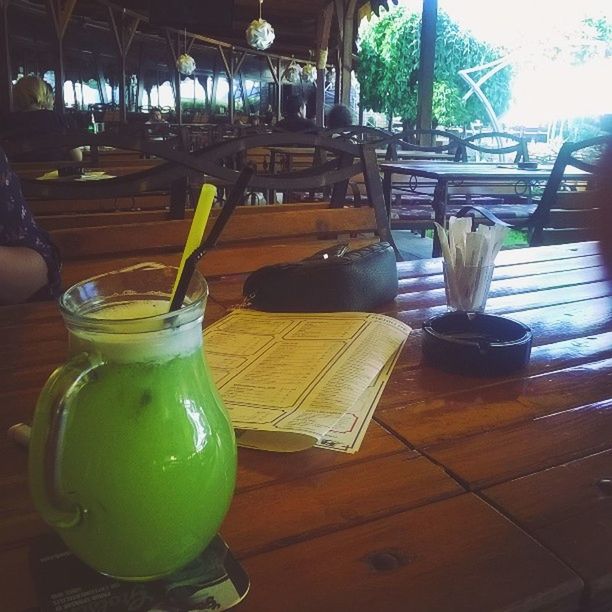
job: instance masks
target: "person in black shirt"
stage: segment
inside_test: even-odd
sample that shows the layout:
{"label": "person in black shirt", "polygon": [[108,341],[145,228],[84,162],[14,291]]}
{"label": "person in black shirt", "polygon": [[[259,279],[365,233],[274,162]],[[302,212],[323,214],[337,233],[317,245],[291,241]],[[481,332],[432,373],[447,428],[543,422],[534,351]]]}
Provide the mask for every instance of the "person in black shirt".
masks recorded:
{"label": "person in black shirt", "polygon": [[[13,86],[13,105],[16,111],[9,115],[1,132],[2,137],[8,140],[12,140],[53,134],[62,135],[66,130],[66,125],[62,116],[53,110],[53,99],[51,87],[43,80],[36,76],[24,76]],[[80,149],[64,150],[60,148],[54,148],[28,153],[13,159],[13,161],[54,161],[61,160],[82,161],[82,153]]]}
{"label": "person in black shirt", "polygon": [[353,125],[353,118],[350,110],[346,105],[338,104],[332,107],[327,115],[326,127],[333,129],[345,128]]}
{"label": "person in black shirt", "polygon": [[281,128],[288,131],[297,132],[304,131],[316,127],[315,123],[312,120],[305,118],[305,104],[302,98],[297,95],[292,95],[286,100],[284,118],[278,122],[277,127]]}

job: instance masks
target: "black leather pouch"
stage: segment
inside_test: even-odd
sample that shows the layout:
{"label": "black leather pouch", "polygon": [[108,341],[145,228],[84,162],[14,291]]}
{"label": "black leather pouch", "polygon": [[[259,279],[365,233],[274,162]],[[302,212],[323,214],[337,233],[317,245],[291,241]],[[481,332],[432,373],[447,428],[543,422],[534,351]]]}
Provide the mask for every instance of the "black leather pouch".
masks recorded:
{"label": "black leather pouch", "polygon": [[268,266],[255,271],[245,281],[243,293],[248,303],[256,309],[272,312],[322,312],[367,311],[394,299],[398,293],[398,282],[395,253],[388,242],[381,242],[335,257],[306,259],[297,263]]}

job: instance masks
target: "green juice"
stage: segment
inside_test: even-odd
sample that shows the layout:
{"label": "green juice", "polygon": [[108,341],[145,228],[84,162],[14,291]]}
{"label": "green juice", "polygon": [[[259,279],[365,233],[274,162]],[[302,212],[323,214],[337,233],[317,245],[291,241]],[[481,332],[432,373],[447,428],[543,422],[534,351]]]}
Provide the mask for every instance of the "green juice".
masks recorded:
{"label": "green juice", "polygon": [[[229,507],[235,486],[236,448],[232,427],[203,359],[201,340],[201,320],[177,330],[168,329],[138,334],[75,334],[71,339],[73,348],[97,351],[103,362],[88,377],[87,381],[72,397],[60,454],[60,480],[63,493],[85,512],[77,526],[59,530],[61,536],[75,554],[100,572],[126,580],[149,580],[171,573],[196,557],[216,534]],[[155,303],[139,302],[100,312],[97,316],[106,319],[134,318],[157,311]]]}

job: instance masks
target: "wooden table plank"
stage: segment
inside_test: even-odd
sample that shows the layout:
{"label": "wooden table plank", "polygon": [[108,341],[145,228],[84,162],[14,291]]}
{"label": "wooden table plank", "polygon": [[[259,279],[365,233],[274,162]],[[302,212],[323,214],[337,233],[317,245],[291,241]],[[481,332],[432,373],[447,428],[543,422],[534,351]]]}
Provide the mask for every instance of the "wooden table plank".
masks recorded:
{"label": "wooden table plank", "polygon": [[[604,266],[603,257],[596,255],[581,257],[573,257],[562,260],[540,261],[511,265],[496,265],[493,278],[496,281],[537,275],[543,278],[548,274],[561,271],[580,270]],[[431,270],[431,274],[401,278],[399,282],[399,290],[402,295],[444,287],[444,280],[441,263],[438,271]]]}
{"label": "wooden table plank", "polygon": [[[580,269],[580,274],[573,270],[559,272],[542,275],[534,275],[508,279],[498,279],[497,275],[492,280],[486,311],[492,312],[499,308],[510,309],[517,303],[524,309],[546,303],[555,303],[554,298],[547,302],[550,298],[553,289],[568,288],[573,292],[578,293],[579,297],[586,295],[586,300],[591,296],[598,297],[612,293],[612,284],[607,281],[607,270],[602,266]],[[430,307],[446,303],[446,299],[443,278],[439,278],[442,285],[438,288],[425,289],[418,287],[411,291],[400,293],[396,299],[396,307],[400,310]],[[516,299],[501,299],[509,296],[516,296]],[[551,293],[542,293],[548,289]]]}
{"label": "wooden table plank", "polygon": [[590,609],[610,610],[609,603],[612,596],[612,490],[601,481],[612,479],[612,450],[581,459],[529,476],[515,480],[484,490],[483,495],[551,550],[561,557],[586,583],[589,590]]}
{"label": "wooden table plank", "polygon": [[[599,255],[600,251],[598,243],[594,241],[563,245],[525,248],[505,250],[500,252],[496,260],[496,267],[505,266],[511,266],[539,262],[562,261],[568,258],[572,258]],[[400,279],[424,276],[431,274],[440,274],[442,258],[434,258],[398,263],[398,274]]]}
{"label": "wooden table plank", "polygon": [[407,406],[412,410],[415,403],[439,397],[458,394],[463,391],[473,392],[477,388],[519,380],[544,373],[567,369],[585,363],[597,361],[612,357],[612,332],[603,333],[536,346],[532,349],[530,361],[524,370],[493,378],[484,378],[480,376],[442,372],[434,367],[421,364],[422,356],[421,344],[422,338],[422,330],[413,330],[389,382],[377,410],[377,414],[393,408]]}
{"label": "wooden table plank", "polygon": [[[313,448],[297,453],[286,453],[280,454],[243,448],[239,448],[239,465],[237,490],[246,492],[270,483],[279,483],[308,476],[320,472],[327,471],[401,452],[407,454],[406,446],[376,423],[372,423],[368,430],[358,453],[350,454],[329,451],[325,449]],[[410,451],[410,455],[414,457],[419,456],[415,451]]]}
{"label": "wooden table plank", "polygon": [[311,612],[315,610],[397,612],[402,609],[423,612],[464,612],[539,609],[559,612],[576,610],[582,588],[581,580],[543,548],[472,494],[456,497],[306,542],[249,558],[243,561],[252,581],[251,591],[241,606],[245,611],[284,610]]}
{"label": "wooden table plank", "polygon": [[[238,555],[245,556],[283,546],[389,515],[465,492],[462,488],[440,468],[424,457],[415,456],[411,450],[372,460],[349,465],[241,493],[235,496],[230,511],[223,524],[223,532]],[[355,481],[360,483],[359,489],[355,487]],[[246,515],[250,517],[248,521],[243,520]]]}
{"label": "wooden table plank", "polygon": [[[492,382],[487,386],[472,379],[473,387],[462,391],[448,393],[444,395],[432,393],[430,399],[407,402],[399,406],[382,405],[375,418],[385,426],[397,432],[412,445],[419,449],[515,424],[551,414],[571,410],[577,407],[607,399],[612,385],[612,358],[526,378],[517,378],[502,382]],[[395,393],[390,404],[398,400],[399,393]]]}
{"label": "wooden table plank", "polygon": [[524,423],[490,431],[480,434],[449,441],[427,447],[427,455],[444,466],[459,480],[472,489],[479,489],[537,472],[583,457],[612,448],[612,398],[607,400],[558,413],[546,415]]}
{"label": "wooden table plank", "polygon": [[[606,297],[586,299],[575,302],[564,303],[522,310],[516,305],[517,310],[505,309],[502,303],[496,314],[508,315],[512,318],[527,325],[533,331],[533,342],[535,346],[575,338],[585,337],[610,331],[612,318],[612,301],[607,295]],[[420,327],[423,321],[429,317],[445,312],[446,308],[442,306],[426,309],[421,309],[396,313],[397,318],[413,327]],[[564,293],[561,289],[556,294],[557,299],[564,300]]]}

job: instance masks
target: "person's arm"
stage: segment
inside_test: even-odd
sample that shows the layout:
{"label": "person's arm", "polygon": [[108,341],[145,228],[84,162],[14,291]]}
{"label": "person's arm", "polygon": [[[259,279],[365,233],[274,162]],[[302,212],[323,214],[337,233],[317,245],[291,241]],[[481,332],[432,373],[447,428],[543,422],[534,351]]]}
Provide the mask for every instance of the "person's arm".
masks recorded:
{"label": "person's arm", "polygon": [[24,302],[48,283],[48,267],[42,256],[35,250],[27,247],[11,246],[0,246],[0,304],[12,304]]}
{"label": "person's arm", "polygon": [[69,156],[71,161],[81,162],[83,160],[83,156],[82,149],[80,148],[74,148],[69,151]]}
{"label": "person's arm", "polygon": [[18,179],[9,166],[4,151],[0,150],[0,303],[18,303],[33,297],[41,290],[39,297],[57,297],[61,291],[60,266],[59,254],[46,233],[38,227],[23,197]]}

